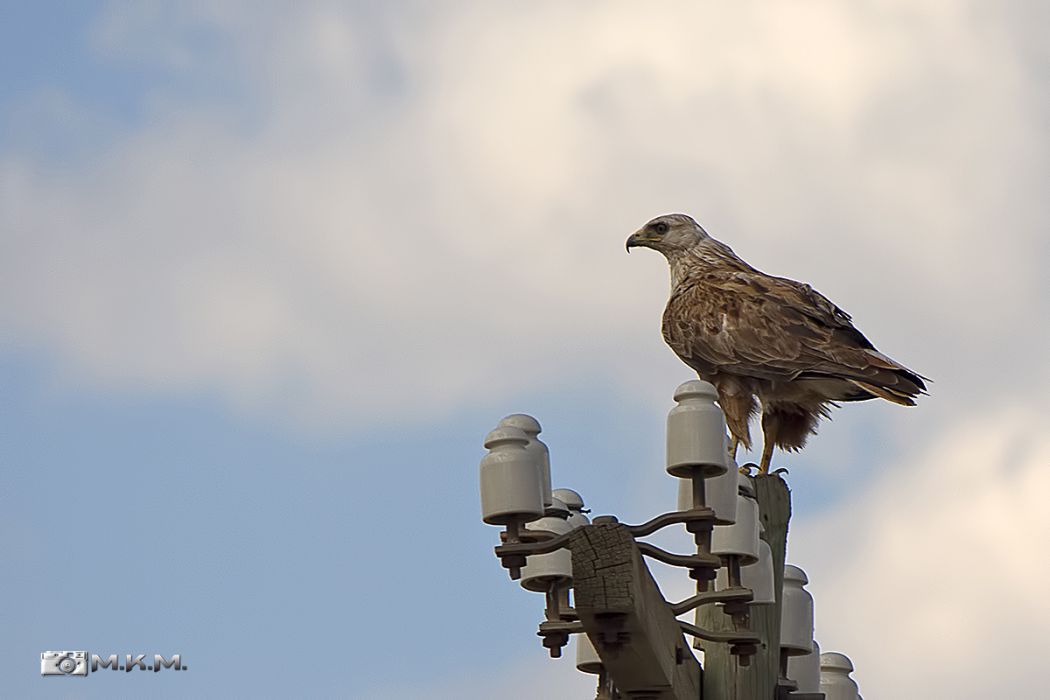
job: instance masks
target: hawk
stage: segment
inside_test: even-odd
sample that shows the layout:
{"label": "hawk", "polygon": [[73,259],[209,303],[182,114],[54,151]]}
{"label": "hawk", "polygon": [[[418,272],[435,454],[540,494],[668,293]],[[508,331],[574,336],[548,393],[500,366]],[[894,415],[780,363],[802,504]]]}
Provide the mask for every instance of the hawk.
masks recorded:
{"label": "hawk", "polygon": [[794,451],[801,449],[821,418],[840,402],[881,398],[900,405],[913,406],[915,397],[926,392],[925,378],[883,354],[854,326],[849,315],[807,284],[765,274],[742,260],[726,245],[714,239],[688,215],[672,214],[656,217],[627,239],[626,247],[649,247],[663,254],[669,263],[672,289],[662,320],[662,336],[671,349],[704,380],[714,384],[732,436],[733,455],[739,446],[752,447],[748,423],[760,405],[764,443],[759,471],[767,474],[774,447]]}

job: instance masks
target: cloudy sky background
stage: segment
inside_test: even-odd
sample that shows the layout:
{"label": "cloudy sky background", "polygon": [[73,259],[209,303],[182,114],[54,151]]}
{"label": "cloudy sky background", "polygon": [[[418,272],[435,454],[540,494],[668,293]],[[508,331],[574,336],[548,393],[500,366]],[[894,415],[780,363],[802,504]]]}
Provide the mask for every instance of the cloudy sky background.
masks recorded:
{"label": "cloudy sky background", "polygon": [[[534,633],[542,602],[509,582],[490,552],[497,533],[479,522],[476,479],[481,437],[505,413],[534,413],[552,450],[555,485],[579,489],[592,508],[636,522],[673,507],[675,486],[662,470],[663,422],[673,388],[690,374],[661,343],[658,318],[667,294],[666,263],[648,250],[625,256],[624,238],[653,215],[684,210],[760,269],[809,282],[845,308],[880,349],[933,379],[930,396],[913,409],[871,403],[846,407],[801,454],[782,457],[796,505],[788,557],[809,572],[821,647],[850,655],[865,698],[1033,697],[1046,686],[1040,670],[1050,626],[1047,493],[1050,489],[1048,168],[1047,7],[1035,3],[886,0],[862,3],[509,3],[5,3],[0,11],[0,547],[6,565],[0,615],[0,694],[13,697],[285,697],[298,694],[370,698],[590,697],[592,680],[546,658]],[[110,653],[183,653],[189,672],[40,679],[38,652],[59,647]],[[661,570],[669,598],[685,592],[685,577]]]}

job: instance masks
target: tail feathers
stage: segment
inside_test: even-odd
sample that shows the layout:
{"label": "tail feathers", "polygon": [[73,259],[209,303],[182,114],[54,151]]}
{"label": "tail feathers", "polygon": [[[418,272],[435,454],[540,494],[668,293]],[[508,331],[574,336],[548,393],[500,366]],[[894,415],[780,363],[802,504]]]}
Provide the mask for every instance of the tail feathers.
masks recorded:
{"label": "tail feathers", "polygon": [[912,397],[922,390],[908,393],[891,387],[881,386],[851,378],[849,381],[860,388],[876,396],[897,404],[907,406],[914,406],[915,402]]}
{"label": "tail feathers", "polygon": [[926,383],[932,380],[913,371],[874,349],[868,349],[866,353],[873,366],[890,371],[895,375],[897,380],[911,385],[912,391],[907,392],[909,396],[926,393]]}

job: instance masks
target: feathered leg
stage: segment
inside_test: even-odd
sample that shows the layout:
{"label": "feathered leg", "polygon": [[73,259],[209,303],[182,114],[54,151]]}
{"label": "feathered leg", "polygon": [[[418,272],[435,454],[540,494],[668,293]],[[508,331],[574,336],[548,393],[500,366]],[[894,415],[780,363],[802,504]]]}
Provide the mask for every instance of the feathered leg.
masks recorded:
{"label": "feathered leg", "polygon": [[759,470],[763,474],[768,474],[771,460],[773,452],[776,446],[781,425],[782,413],[778,410],[770,406],[763,406],[761,422],[763,433],[763,450]]}
{"label": "feathered leg", "polygon": [[766,427],[766,421],[763,421],[764,434],[763,445],[763,450],[759,467],[760,474],[768,474],[775,443],[775,423],[771,421],[771,427]]}
{"label": "feathered leg", "polygon": [[727,426],[733,439],[733,455],[735,459],[737,446],[743,445],[745,449],[750,449],[751,443],[749,428],[749,423],[751,418],[757,410],[757,405],[752,389],[737,378],[723,377],[715,381],[719,396],[719,403],[725,415]]}
{"label": "feathered leg", "polygon": [[763,451],[760,469],[762,473],[768,473],[770,462],[775,447],[788,451],[797,451],[805,445],[808,436],[815,433],[818,418],[827,416],[827,405],[821,402],[810,404],[787,404],[779,403],[763,406],[762,423],[764,438]]}

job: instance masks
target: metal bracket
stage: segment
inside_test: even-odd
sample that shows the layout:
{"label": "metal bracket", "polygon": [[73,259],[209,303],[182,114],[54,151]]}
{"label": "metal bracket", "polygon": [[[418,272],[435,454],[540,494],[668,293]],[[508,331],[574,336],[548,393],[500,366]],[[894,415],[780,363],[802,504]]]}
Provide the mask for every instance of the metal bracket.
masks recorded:
{"label": "metal bracket", "polygon": [[691,532],[706,525],[708,530],[714,526],[716,518],[714,511],[706,506],[685,511],[673,511],[659,515],[640,525],[624,525],[635,538],[648,536],[666,527],[681,523],[694,526],[693,528],[688,528]]}
{"label": "metal bracket", "polygon": [[727,589],[701,592],[679,602],[671,605],[673,613],[678,616],[702,606],[719,603],[725,604],[740,603],[750,603],[753,599],[753,592],[749,589],[743,588]]}
{"label": "metal bracket", "polygon": [[750,658],[757,650],[758,645],[762,643],[762,639],[753,633],[737,632],[716,632],[704,629],[690,623],[679,620],[678,623],[683,632],[697,638],[707,641],[726,644],[730,645],[730,653],[739,656],[740,664],[744,666],[750,665]]}

